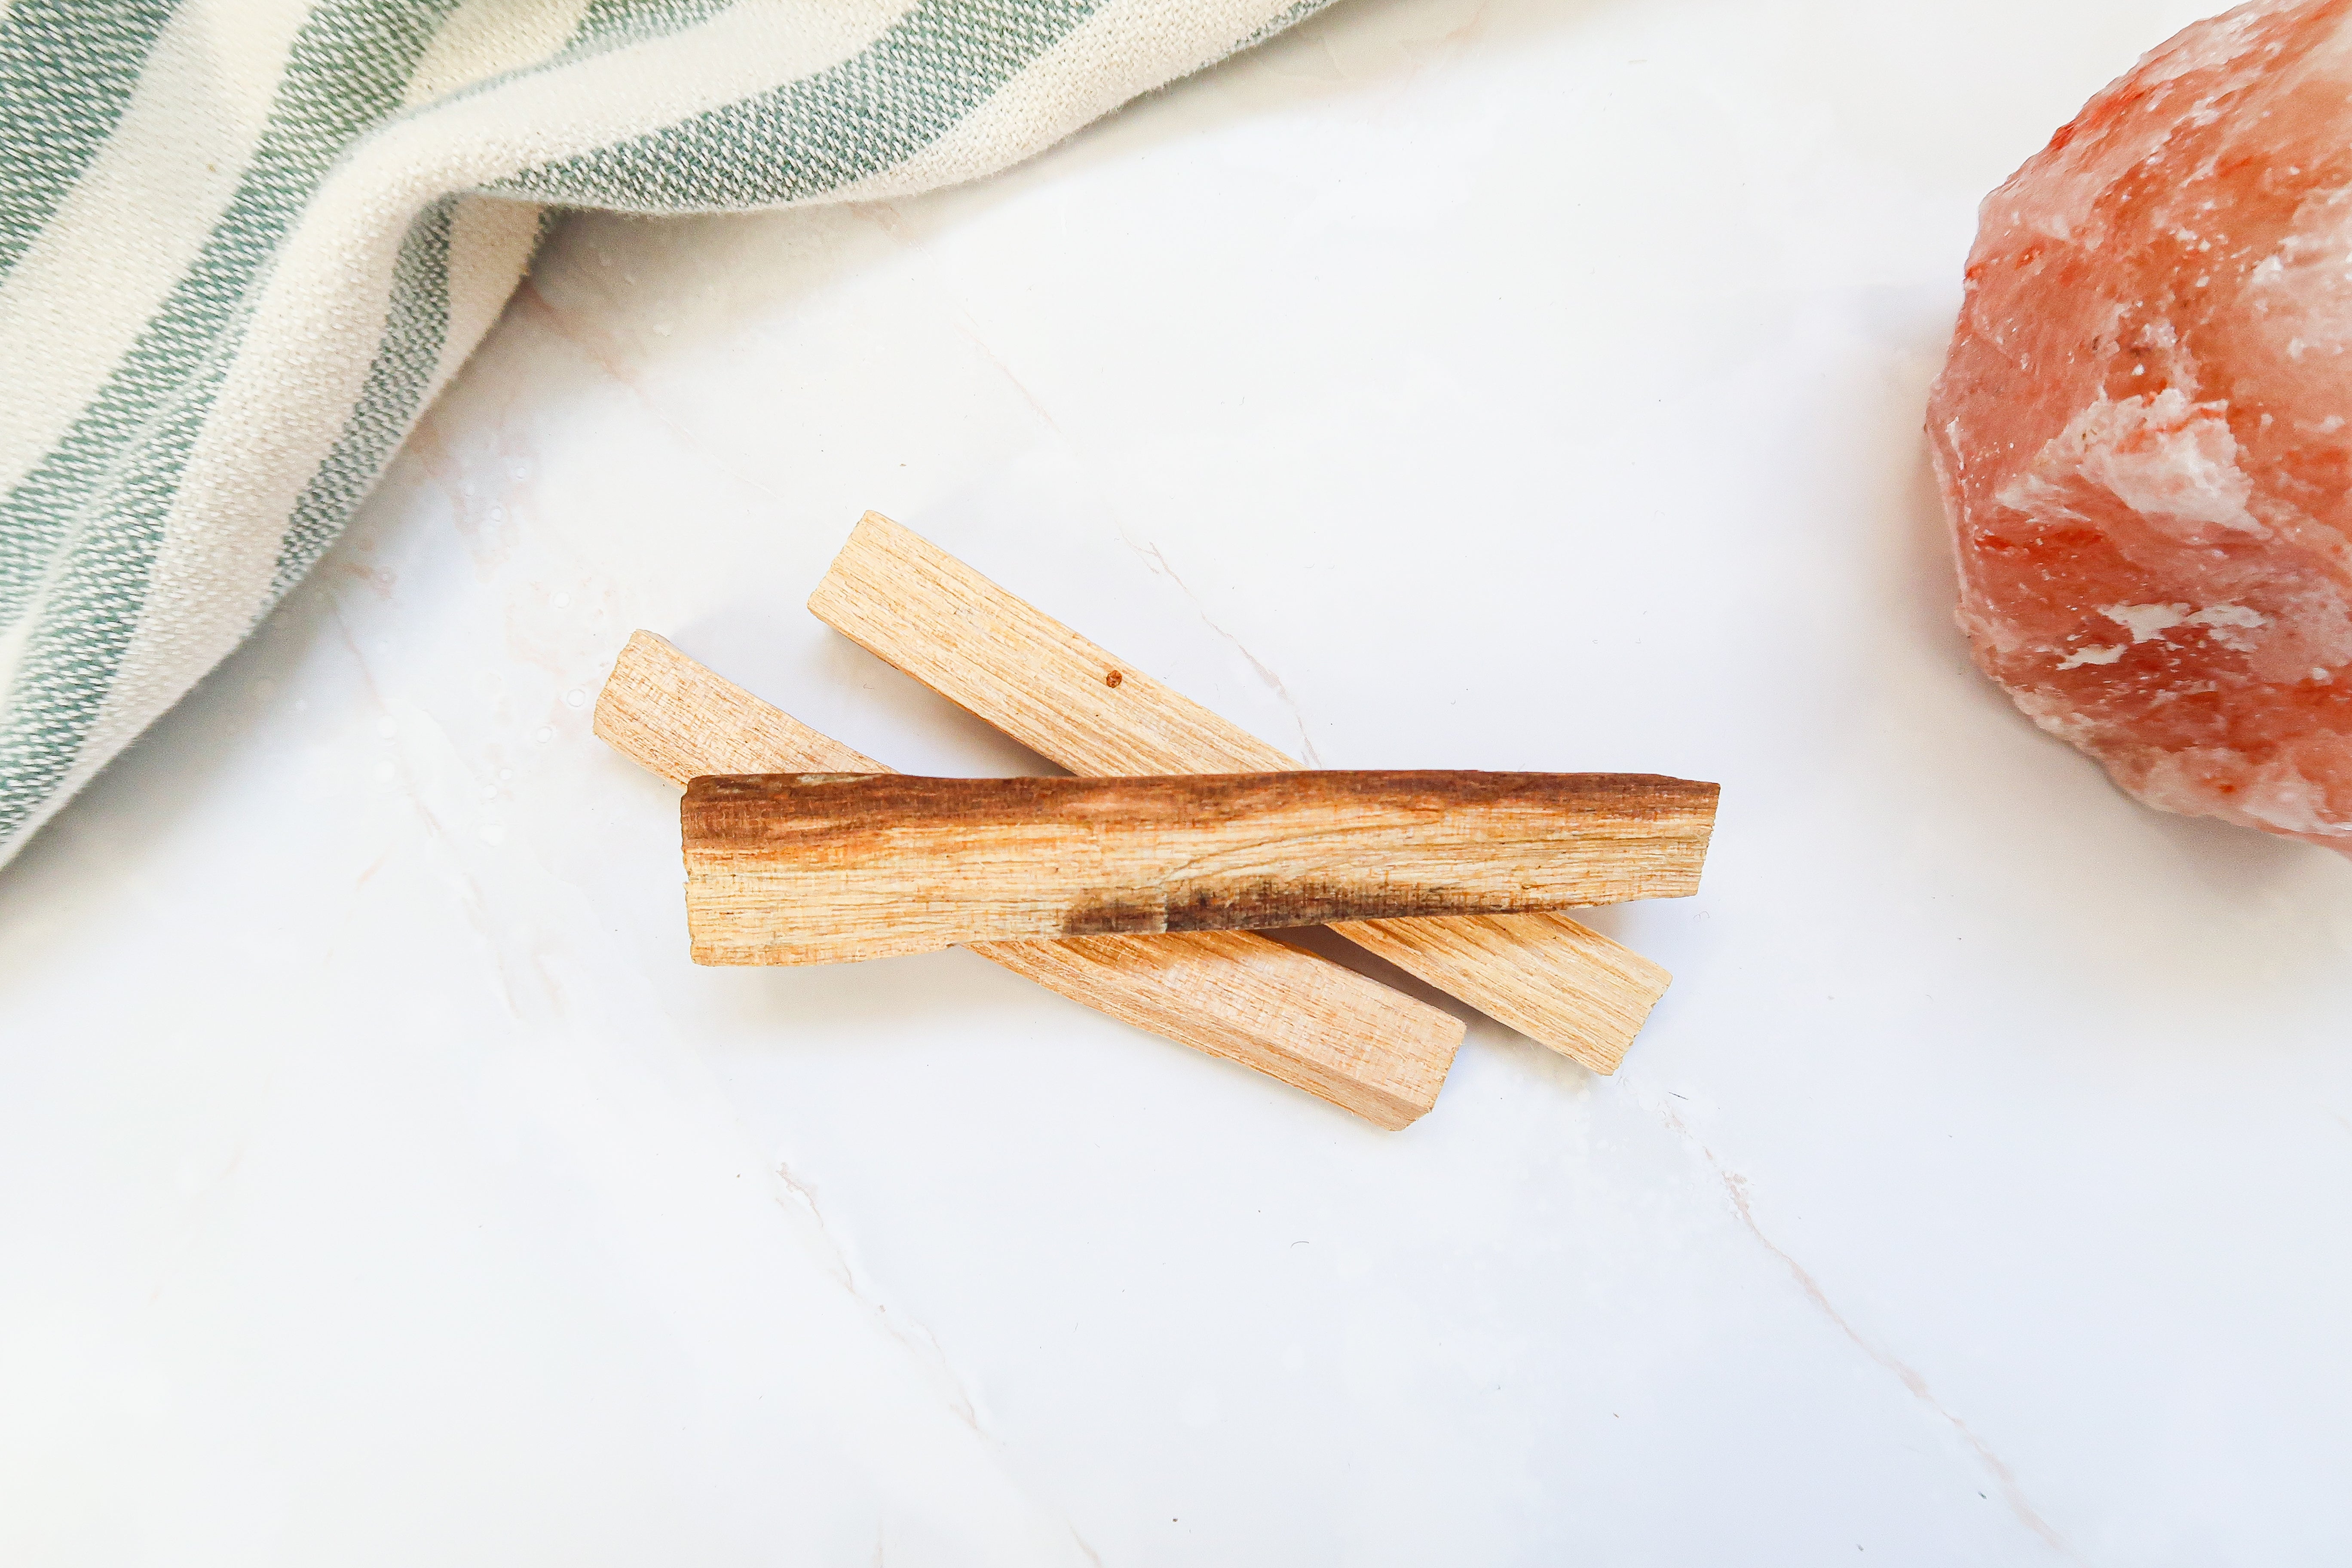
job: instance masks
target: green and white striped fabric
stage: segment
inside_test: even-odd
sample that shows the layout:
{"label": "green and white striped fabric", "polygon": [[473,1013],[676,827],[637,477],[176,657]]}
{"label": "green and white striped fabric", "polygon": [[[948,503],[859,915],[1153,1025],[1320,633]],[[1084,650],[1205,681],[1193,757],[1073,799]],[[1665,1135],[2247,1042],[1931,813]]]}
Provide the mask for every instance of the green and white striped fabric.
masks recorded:
{"label": "green and white striped fabric", "polygon": [[899,195],[984,175],[1028,156],[1133,96],[1216,59],[1317,8],[1323,0],[0,0],[0,860],[234,647],[331,542],[426,405],[488,329],[528,265],[551,205],[679,215]]}

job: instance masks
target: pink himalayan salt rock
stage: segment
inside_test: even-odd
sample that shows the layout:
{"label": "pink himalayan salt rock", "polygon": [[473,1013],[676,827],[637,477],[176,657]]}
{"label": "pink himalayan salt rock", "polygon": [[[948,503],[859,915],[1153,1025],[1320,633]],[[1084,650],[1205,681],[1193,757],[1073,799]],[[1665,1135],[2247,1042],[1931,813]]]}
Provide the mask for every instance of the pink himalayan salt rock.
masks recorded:
{"label": "pink himalayan salt rock", "polygon": [[1984,204],[1957,332],[1927,418],[1962,580],[1958,618],[1979,662],[2038,724],[2088,752],[2143,802],[2177,812],[2213,816],[2352,852],[2352,0],[2257,3],[2188,28],[2101,94]]}

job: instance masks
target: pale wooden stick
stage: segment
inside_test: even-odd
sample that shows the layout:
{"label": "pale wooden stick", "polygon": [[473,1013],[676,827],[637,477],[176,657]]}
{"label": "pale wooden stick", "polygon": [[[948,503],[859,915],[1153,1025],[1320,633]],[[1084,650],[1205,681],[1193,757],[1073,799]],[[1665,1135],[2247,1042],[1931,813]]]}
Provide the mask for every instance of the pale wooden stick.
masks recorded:
{"label": "pale wooden stick", "polygon": [[[1085,775],[1281,770],[1300,765],[1276,749],[1090,643],[903,527],[869,511],[809,601],[811,611],[865,647],[1072,772]],[[1664,968],[1565,916],[1549,913],[1351,923],[1336,929],[1349,940],[1600,1073],[1612,1072],[1671,978]]]}
{"label": "pale wooden stick", "polygon": [[[1142,1029],[1265,1072],[1393,1131],[1431,1109],[1465,1030],[1460,1020],[1313,954],[1246,931],[1149,937],[1098,937],[1056,942],[978,944],[971,951],[1025,978]],[[879,765],[718,677],[652,633],[638,630],[622,653],[595,708],[595,731],[622,753],[677,784],[705,774],[775,772],[885,772]]]}
{"label": "pale wooden stick", "polygon": [[1717,786],[1651,775],[1387,771],[1077,778],[917,778],[887,773],[781,773],[695,778],[681,805],[688,923],[696,962],[726,965],[847,963],[977,942],[1289,927],[1366,919],[1524,912],[1696,892],[1713,818]]}

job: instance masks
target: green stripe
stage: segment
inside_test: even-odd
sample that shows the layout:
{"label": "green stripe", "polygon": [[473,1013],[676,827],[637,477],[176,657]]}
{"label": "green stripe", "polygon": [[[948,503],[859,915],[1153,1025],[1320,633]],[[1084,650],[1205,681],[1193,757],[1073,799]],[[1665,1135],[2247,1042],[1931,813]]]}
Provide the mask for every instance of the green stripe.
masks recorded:
{"label": "green stripe", "polygon": [[114,477],[118,500],[108,511],[77,517],[73,547],[59,556],[8,696],[6,729],[0,731],[0,842],[13,837],[39,804],[68,773],[113,678],[147,592],[148,575],[180,469],[166,455],[195,441],[232,356],[224,351],[187,379],[166,404],[153,411],[151,441],[130,454]]}
{"label": "green stripe", "polygon": [[298,500],[284,536],[267,601],[274,605],[326,549],[361,502],[417,416],[448,333],[450,233],[457,197],[436,203],[414,223],[398,258],[380,346],[345,429]]}
{"label": "green stripe", "polygon": [[922,0],[859,53],[838,65],[646,135],[529,169],[488,189],[548,202],[667,214],[775,205],[837,189],[896,165],[940,140],[976,107],[1094,13],[1097,0]]}
{"label": "green stripe", "polygon": [[142,66],[174,7],[173,0],[15,0],[0,21],[0,278],[14,268],[117,124],[134,89]]}
{"label": "green stripe", "polygon": [[569,64],[588,55],[651,37],[675,34],[706,20],[732,5],[736,0],[592,0],[574,33],[573,42],[552,65]]}
{"label": "green stripe", "polygon": [[[282,540],[264,614],[289,592],[338,536],[421,411],[423,395],[446,345],[449,296],[449,239],[455,198],[421,216],[403,247],[378,352],[350,422],[294,509]],[[556,69],[651,37],[670,35],[701,23],[734,4],[736,0],[592,0],[564,49],[551,58],[498,76],[436,102],[436,106],[495,87],[516,77]],[[542,209],[538,225],[543,239],[551,216]]]}
{"label": "green stripe", "polygon": [[0,841],[11,837],[70,770],[129,646],[146,596],[148,574],[189,455],[252,319],[252,299],[273,255],[328,168],[372,123],[394,111],[418,57],[456,0],[415,0],[396,9],[375,0],[335,0],[320,7],[297,37],[269,121],[236,195],[199,258],[67,437],[0,507],[0,625],[20,611],[32,588],[47,583],[42,605],[12,687],[6,727],[0,739]]}

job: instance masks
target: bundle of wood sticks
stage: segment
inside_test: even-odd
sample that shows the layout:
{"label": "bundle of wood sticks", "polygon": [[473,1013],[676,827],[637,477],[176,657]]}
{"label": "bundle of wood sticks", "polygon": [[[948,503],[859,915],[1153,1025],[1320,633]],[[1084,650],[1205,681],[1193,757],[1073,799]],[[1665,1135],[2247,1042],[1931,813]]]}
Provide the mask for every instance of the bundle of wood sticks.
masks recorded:
{"label": "bundle of wood sticks", "polygon": [[1246,1064],[1394,1130],[1431,1109],[1465,1029],[1454,1016],[1265,931],[1319,924],[1600,1073],[1612,1072],[1670,979],[1662,968],[1558,912],[1568,908],[1695,893],[1713,824],[1717,786],[1648,774],[1311,771],[1066,628],[894,521],[868,512],[809,600],[811,610],[840,632],[1078,777],[943,780],[898,775],[722,679],[650,632],[635,633],[595,707],[595,732],[633,761],[686,788],[681,812],[692,956],[702,963],[835,963],[960,944],[1076,1000],[1188,1046]]}

